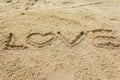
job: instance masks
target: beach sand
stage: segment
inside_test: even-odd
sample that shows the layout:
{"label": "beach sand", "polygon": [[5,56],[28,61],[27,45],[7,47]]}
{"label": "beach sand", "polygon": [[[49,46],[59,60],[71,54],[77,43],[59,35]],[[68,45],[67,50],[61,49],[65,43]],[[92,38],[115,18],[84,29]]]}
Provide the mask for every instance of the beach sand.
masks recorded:
{"label": "beach sand", "polygon": [[0,80],[120,80],[120,0],[0,0]]}

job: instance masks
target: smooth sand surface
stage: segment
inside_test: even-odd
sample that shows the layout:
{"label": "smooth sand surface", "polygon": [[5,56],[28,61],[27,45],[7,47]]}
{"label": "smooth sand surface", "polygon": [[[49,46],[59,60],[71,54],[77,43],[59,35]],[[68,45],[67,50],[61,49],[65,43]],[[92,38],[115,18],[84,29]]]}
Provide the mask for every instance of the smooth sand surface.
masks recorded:
{"label": "smooth sand surface", "polygon": [[120,80],[120,0],[0,0],[0,80]]}

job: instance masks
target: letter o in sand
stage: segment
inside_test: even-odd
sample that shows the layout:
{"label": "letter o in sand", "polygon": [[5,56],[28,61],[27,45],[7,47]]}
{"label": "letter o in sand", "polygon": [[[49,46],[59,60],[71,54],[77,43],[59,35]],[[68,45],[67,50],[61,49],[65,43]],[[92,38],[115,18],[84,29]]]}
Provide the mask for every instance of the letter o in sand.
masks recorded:
{"label": "letter o in sand", "polygon": [[26,43],[35,47],[39,48],[43,47],[47,45],[50,45],[56,38],[55,34],[50,32],[48,33],[43,34],[39,33],[30,33],[27,37]]}

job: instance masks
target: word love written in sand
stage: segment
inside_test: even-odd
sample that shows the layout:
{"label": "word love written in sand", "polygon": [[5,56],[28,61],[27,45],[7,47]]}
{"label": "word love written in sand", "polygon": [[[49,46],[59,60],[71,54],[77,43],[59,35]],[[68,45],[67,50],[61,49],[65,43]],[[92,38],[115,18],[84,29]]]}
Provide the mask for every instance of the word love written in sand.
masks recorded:
{"label": "word love written in sand", "polygon": [[[71,41],[70,41],[60,32],[58,32],[55,34],[51,32],[43,34],[41,33],[31,33],[26,36],[26,40],[25,42],[26,44],[37,48],[41,48],[47,46],[47,45],[51,45],[53,42],[54,41],[58,39],[58,38],[68,47],[73,47],[77,45],[79,43],[86,38],[89,33],[95,34],[94,38],[93,36],[94,40],[93,38],[94,42],[94,46],[98,47],[99,48],[111,49],[120,48],[120,41],[119,43],[120,39],[119,41],[118,36],[108,35],[109,34],[113,32],[113,30],[109,29],[97,29],[93,30],[87,31],[82,31],[77,34],[75,38]],[[6,37],[6,39],[3,44],[0,45],[2,46],[4,44],[3,50],[14,50],[14,49],[18,50],[30,48],[31,47],[29,47],[25,45],[16,45],[14,40],[14,43],[12,43],[13,37],[14,39],[13,33],[9,33],[8,37]],[[42,40],[39,40],[40,39]]]}

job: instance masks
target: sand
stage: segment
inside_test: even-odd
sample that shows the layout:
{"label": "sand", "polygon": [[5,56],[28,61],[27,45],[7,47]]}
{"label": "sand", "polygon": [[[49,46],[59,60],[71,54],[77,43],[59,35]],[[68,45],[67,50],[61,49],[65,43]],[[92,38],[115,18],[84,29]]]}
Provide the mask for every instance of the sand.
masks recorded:
{"label": "sand", "polygon": [[0,80],[120,80],[120,0],[0,0]]}

